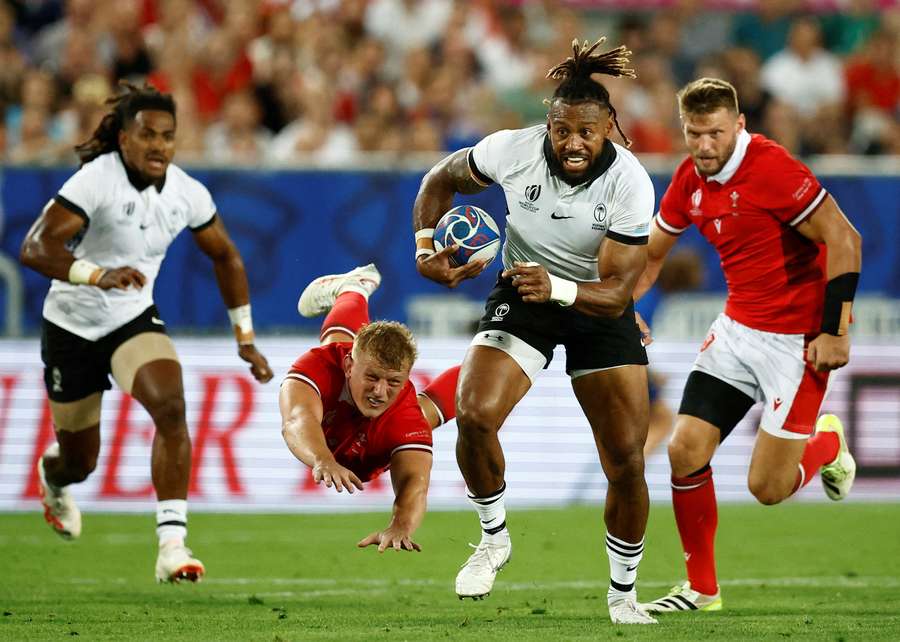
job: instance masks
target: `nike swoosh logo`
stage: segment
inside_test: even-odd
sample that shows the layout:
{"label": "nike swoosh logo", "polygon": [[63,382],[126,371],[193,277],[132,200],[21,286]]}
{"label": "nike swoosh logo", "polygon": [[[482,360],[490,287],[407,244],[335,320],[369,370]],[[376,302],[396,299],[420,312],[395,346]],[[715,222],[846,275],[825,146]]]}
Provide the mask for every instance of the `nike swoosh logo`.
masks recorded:
{"label": "nike swoosh logo", "polygon": [[551,219],[557,220],[568,219],[574,218],[574,216],[562,216],[558,215],[555,211],[551,215]]}
{"label": "nike swoosh logo", "polygon": [[149,227],[149,225],[141,224],[139,225],[139,229],[144,230],[148,229]]}
{"label": "nike swoosh logo", "polygon": [[165,325],[165,322],[157,317],[153,316],[152,318],[151,316],[151,322],[158,325]]}
{"label": "nike swoosh logo", "polygon": [[626,571],[630,572],[636,570],[638,567],[638,565],[633,565],[635,566],[626,567]]}

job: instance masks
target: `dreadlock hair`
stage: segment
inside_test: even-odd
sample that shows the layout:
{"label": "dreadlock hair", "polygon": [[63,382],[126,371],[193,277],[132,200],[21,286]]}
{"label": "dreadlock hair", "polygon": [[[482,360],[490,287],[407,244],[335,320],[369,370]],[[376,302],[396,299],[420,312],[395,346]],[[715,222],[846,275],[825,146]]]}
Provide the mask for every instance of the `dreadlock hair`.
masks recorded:
{"label": "dreadlock hair", "polygon": [[146,83],[142,88],[121,80],[119,85],[124,91],[118,95],[108,98],[104,103],[113,107],[103,118],[90,139],[75,146],[74,149],[80,160],[82,165],[106,153],[119,150],[118,136],[120,131],[133,121],[138,112],[145,110],[153,110],[169,112],[175,119],[176,107],[174,100],[170,94],[162,93]]}
{"label": "dreadlock hair", "polygon": [[736,114],[740,113],[736,88],[730,83],[722,79],[705,77],[693,81],[684,86],[677,94],[679,109],[682,117],[686,114],[709,114],[723,108]]}
{"label": "dreadlock hair", "polygon": [[604,85],[592,79],[592,74],[597,73],[617,77],[636,77],[634,70],[628,67],[632,52],[623,45],[604,53],[595,53],[596,49],[605,41],[607,37],[602,37],[591,46],[588,41],[580,42],[576,39],[572,40],[573,55],[550,69],[547,74],[547,78],[561,80],[551,99],[560,99],[567,102],[595,101],[608,108],[617,130],[628,148],[632,142],[623,132],[618,122],[616,110],[611,104],[609,92]]}

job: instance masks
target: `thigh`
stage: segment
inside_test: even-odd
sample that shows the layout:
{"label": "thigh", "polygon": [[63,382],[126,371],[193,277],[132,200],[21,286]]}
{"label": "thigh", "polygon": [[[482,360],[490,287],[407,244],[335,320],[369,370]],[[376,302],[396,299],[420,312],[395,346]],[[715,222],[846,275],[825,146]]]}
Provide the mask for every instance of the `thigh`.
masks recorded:
{"label": "thigh", "polygon": [[[160,360],[173,362],[178,366],[178,358],[173,344],[168,335],[157,332],[142,332],[127,339],[114,349],[111,359],[111,368],[113,377],[118,385],[124,392],[132,394],[137,374],[144,366]],[[179,365],[178,381],[181,380]]]}
{"label": "thigh", "polygon": [[761,430],[757,434],[751,459],[748,475],[751,481],[751,487],[753,480],[762,480],[774,486],[789,489],[793,487],[796,479],[799,465],[807,442],[805,438],[788,438],[778,437]]}
{"label": "thigh", "polygon": [[458,424],[461,430],[466,429],[468,419],[477,417],[479,424],[498,430],[508,415],[531,387],[531,380],[514,358],[502,350],[480,345],[474,345],[469,348],[461,368],[457,391],[457,410]]}
{"label": "thigh", "polygon": [[76,401],[64,402],[49,400],[49,405],[54,426],[57,432],[76,433],[99,427],[101,412],[102,393],[96,392]]}
{"label": "thigh", "polygon": [[604,468],[611,463],[621,463],[614,460],[642,452],[647,433],[649,420],[649,403],[646,367],[638,365],[628,365],[620,367],[597,371],[573,379],[572,383],[575,394],[590,424]]}
{"label": "thigh", "polygon": [[157,359],[143,364],[135,374],[131,395],[154,416],[160,411],[164,410],[169,413],[184,414],[184,401],[183,380],[181,366],[177,360],[169,359]]}

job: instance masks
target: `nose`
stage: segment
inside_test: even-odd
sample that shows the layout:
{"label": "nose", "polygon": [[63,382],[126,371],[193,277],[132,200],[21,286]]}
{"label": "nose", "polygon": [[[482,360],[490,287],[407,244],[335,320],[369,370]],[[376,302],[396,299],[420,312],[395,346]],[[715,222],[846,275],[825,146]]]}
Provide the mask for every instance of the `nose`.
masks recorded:
{"label": "nose", "polygon": [[387,398],[388,385],[386,381],[381,379],[374,383],[372,390],[372,394],[378,397],[383,398]]}
{"label": "nose", "polygon": [[568,137],[564,146],[566,150],[571,151],[581,150],[584,145],[584,141],[579,135],[575,134]]}

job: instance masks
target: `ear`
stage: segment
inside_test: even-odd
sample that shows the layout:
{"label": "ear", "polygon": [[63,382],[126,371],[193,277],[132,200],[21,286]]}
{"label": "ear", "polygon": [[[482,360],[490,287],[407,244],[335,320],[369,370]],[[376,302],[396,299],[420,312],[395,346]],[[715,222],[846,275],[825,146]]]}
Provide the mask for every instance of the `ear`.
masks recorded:
{"label": "ear", "polygon": [[611,134],[614,122],[611,113],[609,117],[608,117],[604,127],[604,133],[605,137],[609,137]]}
{"label": "ear", "polygon": [[342,365],[345,377],[345,378],[349,379],[350,377],[353,364],[353,359],[351,353],[347,353],[344,357],[342,361]]}
{"label": "ear", "polygon": [[119,130],[118,135],[118,144],[120,149],[121,149],[125,140],[127,136],[124,126]]}
{"label": "ear", "polygon": [[746,129],[746,120],[745,116],[742,112],[738,117],[737,122],[738,127],[738,131]]}

